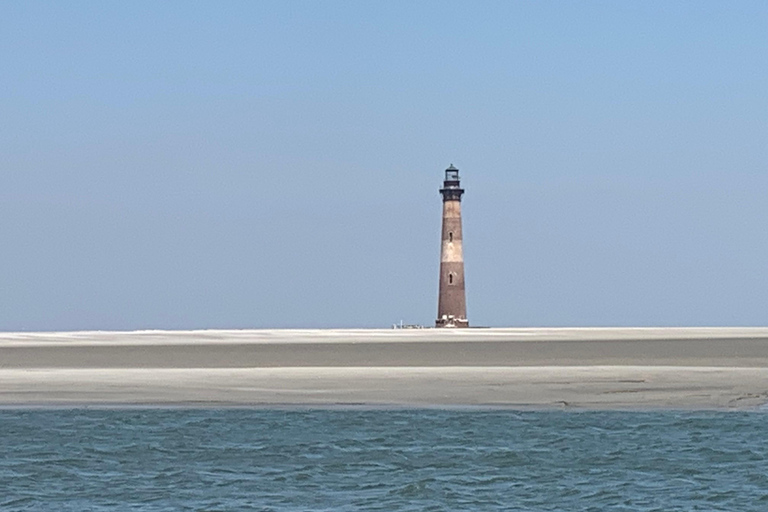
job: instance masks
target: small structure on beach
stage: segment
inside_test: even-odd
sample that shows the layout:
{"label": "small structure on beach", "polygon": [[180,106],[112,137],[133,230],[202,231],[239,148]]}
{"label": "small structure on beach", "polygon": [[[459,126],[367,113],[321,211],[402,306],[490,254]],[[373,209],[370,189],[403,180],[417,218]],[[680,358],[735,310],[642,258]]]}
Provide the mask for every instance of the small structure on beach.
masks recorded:
{"label": "small structure on beach", "polygon": [[444,187],[439,190],[443,197],[442,236],[438,308],[436,327],[469,327],[466,312],[465,280],[462,241],[461,198],[464,192],[460,185],[459,170],[451,164],[445,171]]}

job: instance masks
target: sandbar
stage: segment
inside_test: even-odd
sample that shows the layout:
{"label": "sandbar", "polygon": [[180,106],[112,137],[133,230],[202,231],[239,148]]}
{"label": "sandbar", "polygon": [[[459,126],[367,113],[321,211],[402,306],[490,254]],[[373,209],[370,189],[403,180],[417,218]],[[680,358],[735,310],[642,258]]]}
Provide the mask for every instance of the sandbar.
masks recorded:
{"label": "sandbar", "polygon": [[763,409],[768,401],[768,328],[518,328],[514,329],[249,330],[0,333],[0,406],[173,406],[206,407],[246,406],[375,407],[453,407],[611,409]]}

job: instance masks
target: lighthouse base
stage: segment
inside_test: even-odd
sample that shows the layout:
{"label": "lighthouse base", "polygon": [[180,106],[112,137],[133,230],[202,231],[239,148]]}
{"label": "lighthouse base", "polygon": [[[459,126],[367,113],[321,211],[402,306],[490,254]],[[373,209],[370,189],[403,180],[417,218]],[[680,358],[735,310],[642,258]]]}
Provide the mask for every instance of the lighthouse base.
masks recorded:
{"label": "lighthouse base", "polygon": [[452,315],[444,315],[436,320],[435,327],[440,328],[468,328],[469,324],[468,320],[464,318],[456,318]]}

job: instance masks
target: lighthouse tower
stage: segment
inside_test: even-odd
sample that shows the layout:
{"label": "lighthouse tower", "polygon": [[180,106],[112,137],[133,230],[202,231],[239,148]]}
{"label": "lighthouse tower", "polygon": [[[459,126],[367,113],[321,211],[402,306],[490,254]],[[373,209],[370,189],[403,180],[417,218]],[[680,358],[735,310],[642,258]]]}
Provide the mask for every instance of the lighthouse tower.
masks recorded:
{"label": "lighthouse tower", "polygon": [[459,170],[452,165],[445,172],[443,187],[440,191],[443,197],[442,236],[438,307],[436,327],[468,327],[469,323],[466,317],[466,303],[464,265],[462,243],[461,198],[464,192],[460,185]]}

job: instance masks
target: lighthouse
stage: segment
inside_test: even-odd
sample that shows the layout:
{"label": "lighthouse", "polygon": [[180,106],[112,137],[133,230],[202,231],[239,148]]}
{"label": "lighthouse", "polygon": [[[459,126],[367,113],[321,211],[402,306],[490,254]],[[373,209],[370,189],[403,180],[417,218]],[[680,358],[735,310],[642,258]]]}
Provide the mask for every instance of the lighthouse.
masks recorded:
{"label": "lighthouse", "polygon": [[469,326],[466,313],[466,302],[464,264],[462,242],[461,198],[464,192],[460,185],[459,170],[451,164],[445,171],[443,186],[440,190],[443,201],[440,272],[439,287],[438,313],[435,327],[447,327],[460,328]]}

